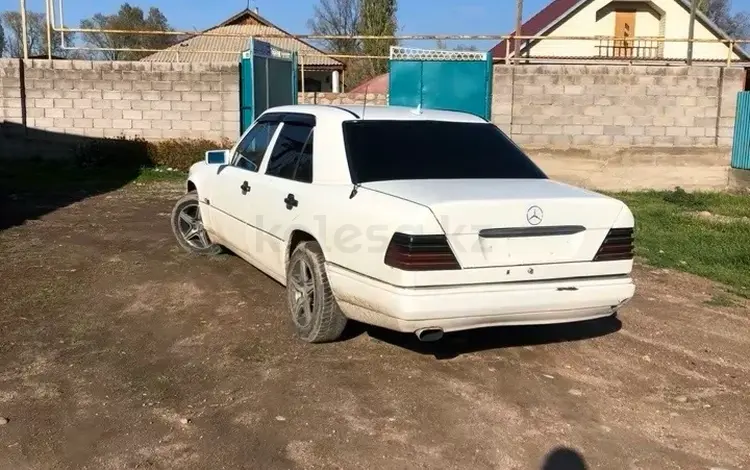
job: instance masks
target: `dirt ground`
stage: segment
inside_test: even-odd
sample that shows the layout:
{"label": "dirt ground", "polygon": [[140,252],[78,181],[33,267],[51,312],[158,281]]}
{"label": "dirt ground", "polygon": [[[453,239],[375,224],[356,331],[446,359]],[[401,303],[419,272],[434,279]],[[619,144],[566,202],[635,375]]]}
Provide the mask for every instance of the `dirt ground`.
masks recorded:
{"label": "dirt ground", "polygon": [[[413,336],[355,327],[346,341],[314,346],[296,340],[284,310],[283,288],[236,257],[199,258],[180,252],[170,233],[168,214],[180,190],[174,186],[131,187],[86,198],[0,231],[0,415],[9,421],[0,425],[0,469],[238,469],[354,468],[509,469],[737,469],[750,467],[750,318],[747,306],[710,301],[719,288],[706,280],[674,272],[638,267],[638,297],[615,319],[561,326],[492,329],[449,335],[437,344],[420,344]],[[54,202],[17,196],[0,208],[16,218],[27,208],[54,207]]]}

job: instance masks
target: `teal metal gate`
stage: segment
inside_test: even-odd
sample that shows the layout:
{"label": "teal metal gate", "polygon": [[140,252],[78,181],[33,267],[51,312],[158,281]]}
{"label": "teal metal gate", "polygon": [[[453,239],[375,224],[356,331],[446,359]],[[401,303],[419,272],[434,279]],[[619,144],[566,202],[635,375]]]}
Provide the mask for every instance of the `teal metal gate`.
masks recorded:
{"label": "teal metal gate", "polygon": [[731,167],[737,169],[750,170],[750,91],[746,92],[741,92],[738,94],[735,120],[733,145],[732,150]]}
{"label": "teal metal gate", "polygon": [[389,105],[429,108],[468,112],[489,120],[491,116],[492,90],[492,61],[490,53],[471,51],[446,51],[391,47],[389,66]]}
{"label": "teal metal gate", "polygon": [[244,132],[261,113],[267,109],[276,106],[296,104],[298,99],[297,90],[297,53],[277,48],[267,42],[251,39],[250,48],[242,53],[240,65],[240,133]]}

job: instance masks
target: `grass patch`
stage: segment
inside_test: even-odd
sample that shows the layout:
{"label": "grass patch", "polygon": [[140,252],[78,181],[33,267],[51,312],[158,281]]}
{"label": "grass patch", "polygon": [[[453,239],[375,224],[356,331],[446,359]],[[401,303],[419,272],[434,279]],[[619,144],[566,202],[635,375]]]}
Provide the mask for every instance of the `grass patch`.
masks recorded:
{"label": "grass patch", "polygon": [[[678,189],[674,191],[654,191],[611,194],[629,205],[636,218],[636,253],[639,258],[653,266],[678,269],[718,281],[730,287],[731,292],[750,299],[750,222],[742,217],[750,217],[750,195],[729,193],[689,193]],[[719,217],[696,217],[696,212],[708,212]]]}
{"label": "grass patch", "polygon": [[735,301],[730,295],[722,292],[714,293],[711,298],[705,302],[706,305],[718,307],[731,307],[737,304]]}
{"label": "grass patch", "polygon": [[159,167],[155,168],[144,167],[140,171],[135,181],[145,183],[163,181],[185,181],[187,177],[187,172],[165,167]]}
{"label": "grass patch", "polygon": [[73,164],[61,162],[44,161],[31,163],[25,162],[8,162],[0,167],[0,192],[10,193],[41,192],[50,192],[74,190],[85,190],[112,189],[134,182],[180,181],[187,177],[187,172],[170,168],[145,166],[135,167],[80,167]]}

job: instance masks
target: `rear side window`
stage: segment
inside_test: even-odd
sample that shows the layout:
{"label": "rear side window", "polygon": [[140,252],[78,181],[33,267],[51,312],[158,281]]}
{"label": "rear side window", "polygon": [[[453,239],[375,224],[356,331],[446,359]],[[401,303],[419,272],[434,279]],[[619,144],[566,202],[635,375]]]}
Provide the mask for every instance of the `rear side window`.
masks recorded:
{"label": "rear side window", "polygon": [[304,182],[312,182],[312,140],[313,126],[307,123],[293,122],[285,122],[279,134],[269,160],[266,174],[276,177]]}
{"label": "rear side window", "polygon": [[306,144],[301,153],[295,176],[295,179],[299,181],[311,183],[313,180],[313,149],[314,127],[310,133]]}
{"label": "rear side window", "polygon": [[487,178],[510,179],[547,179],[541,169],[497,127],[490,123],[471,123],[417,120],[413,121],[360,120],[343,123],[343,131],[352,182],[359,183],[378,181],[416,179],[470,179]]}

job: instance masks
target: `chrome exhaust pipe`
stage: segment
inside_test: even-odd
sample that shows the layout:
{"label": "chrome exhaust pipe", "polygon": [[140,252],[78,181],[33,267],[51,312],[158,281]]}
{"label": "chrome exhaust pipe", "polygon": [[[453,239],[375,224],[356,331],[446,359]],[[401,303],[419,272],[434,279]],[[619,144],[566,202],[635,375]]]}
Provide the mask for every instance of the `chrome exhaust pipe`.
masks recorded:
{"label": "chrome exhaust pipe", "polygon": [[442,329],[443,328],[431,327],[417,330],[415,333],[418,339],[423,342],[434,342],[440,340],[443,336],[444,333]]}

